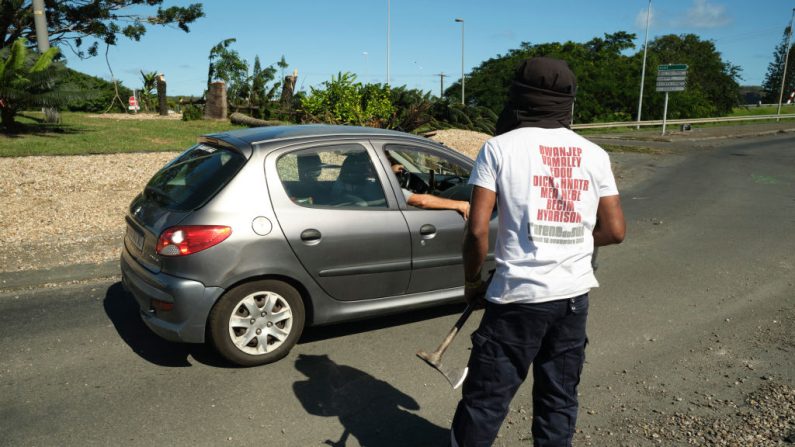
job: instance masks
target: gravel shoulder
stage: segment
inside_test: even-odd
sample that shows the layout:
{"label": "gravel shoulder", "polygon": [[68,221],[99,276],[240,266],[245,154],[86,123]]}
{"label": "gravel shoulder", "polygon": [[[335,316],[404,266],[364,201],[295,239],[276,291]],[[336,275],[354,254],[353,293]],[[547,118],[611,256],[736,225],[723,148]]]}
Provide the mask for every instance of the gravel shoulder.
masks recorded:
{"label": "gravel shoulder", "polygon": [[[6,174],[0,179],[0,225],[5,230],[0,241],[0,273],[48,269],[78,264],[99,264],[117,260],[124,230],[124,217],[127,206],[154,173],[167,162],[177,156],[179,152],[159,152],[103,155],[40,157],[0,158],[0,170]],[[682,157],[674,154],[617,153],[612,155],[616,177],[622,189],[626,189],[648,177],[660,167],[676,163]],[[438,132],[431,138],[474,158],[488,135],[470,131],[447,130]]]}
{"label": "gravel shoulder", "polygon": [[168,161],[176,156],[177,152],[45,157],[0,158],[0,170],[6,174],[0,178],[0,225],[4,230],[0,245],[0,272],[10,272],[45,269],[67,265],[106,262],[117,258],[124,229],[124,217],[127,206],[154,173]]}

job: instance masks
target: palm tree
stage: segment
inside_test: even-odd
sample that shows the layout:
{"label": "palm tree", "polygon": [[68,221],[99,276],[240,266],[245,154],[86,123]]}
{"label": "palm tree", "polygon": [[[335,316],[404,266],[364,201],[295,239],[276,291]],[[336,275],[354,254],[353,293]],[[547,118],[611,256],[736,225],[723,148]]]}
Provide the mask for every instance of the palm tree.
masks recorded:
{"label": "palm tree", "polygon": [[0,52],[0,123],[6,131],[14,130],[17,126],[14,118],[20,110],[36,107],[53,107],[63,104],[67,99],[64,91],[59,89],[59,81],[63,68],[61,64],[52,62],[60,50],[54,46],[42,54],[30,53],[25,46],[23,38],[13,43],[10,49]]}
{"label": "palm tree", "polygon": [[141,70],[140,72],[142,76],[143,84],[143,88],[141,93],[142,101],[145,110],[149,113],[149,106],[152,101],[152,92],[156,89],[157,79],[157,72],[153,72],[145,73]]}

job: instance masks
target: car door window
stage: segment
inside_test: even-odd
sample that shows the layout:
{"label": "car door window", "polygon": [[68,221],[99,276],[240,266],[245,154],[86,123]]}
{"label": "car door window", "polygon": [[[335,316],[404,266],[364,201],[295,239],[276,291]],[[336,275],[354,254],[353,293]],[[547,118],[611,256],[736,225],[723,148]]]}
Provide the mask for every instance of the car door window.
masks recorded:
{"label": "car door window", "polygon": [[356,144],[346,144],[299,150],[282,155],[277,162],[277,171],[281,182],[290,199],[296,204],[309,207],[343,207],[366,208],[384,208],[388,206],[382,185],[379,180],[369,154],[363,146]]}
{"label": "car door window", "polygon": [[446,198],[457,200],[469,200],[472,187],[467,184],[471,172],[470,168],[463,163],[435,152],[414,147],[395,145],[386,145],[384,149],[400,185],[404,192],[419,194],[431,194]]}

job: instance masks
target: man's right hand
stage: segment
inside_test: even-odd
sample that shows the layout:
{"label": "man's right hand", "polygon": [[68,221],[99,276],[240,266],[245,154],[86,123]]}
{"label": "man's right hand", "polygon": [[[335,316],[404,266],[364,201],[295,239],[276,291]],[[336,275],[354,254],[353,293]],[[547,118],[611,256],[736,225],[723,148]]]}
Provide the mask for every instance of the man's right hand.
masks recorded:
{"label": "man's right hand", "polygon": [[490,282],[481,280],[475,283],[465,282],[465,298],[467,303],[475,309],[479,309],[485,307],[485,296],[489,283]]}

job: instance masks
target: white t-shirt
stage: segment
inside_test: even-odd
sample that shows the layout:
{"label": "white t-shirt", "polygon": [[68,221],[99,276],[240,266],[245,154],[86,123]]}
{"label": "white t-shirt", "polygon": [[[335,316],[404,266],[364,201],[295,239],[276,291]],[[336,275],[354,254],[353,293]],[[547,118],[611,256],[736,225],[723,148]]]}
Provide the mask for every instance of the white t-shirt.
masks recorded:
{"label": "white t-shirt", "polygon": [[578,296],[599,285],[591,267],[594,229],[599,198],[618,194],[608,155],[603,149],[566,128],[548,129],[526,127],[514,130],[488,140],[479,152],[469,183],[497,192],[499,228],[495,253],[497,269],[485,298],[496,303],[536,303]]}

